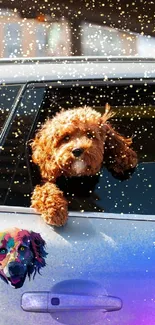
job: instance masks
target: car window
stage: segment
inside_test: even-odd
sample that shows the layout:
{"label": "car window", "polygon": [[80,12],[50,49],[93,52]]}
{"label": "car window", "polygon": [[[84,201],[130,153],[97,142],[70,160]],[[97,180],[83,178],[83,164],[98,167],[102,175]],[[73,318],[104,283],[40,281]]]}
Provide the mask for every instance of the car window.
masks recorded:
{"label": "car window", "polygon": [[44,92],[44,88],[40,88],[34,89],[27,89],[23,98],[17,110],[6,138],[3,147],[0,151],[0,204],[20,205],[23,206],[27,200],[27,196],[28,198],[32,189],[28,171],[29,166],[28,149],[26,145],[27,138],[30,131],[33,126],[33,122],[36,115],[41,104]]}
{"label": "car window", "polygon": [[7,85],[5,86],[0,86],[0,133],[1,131],[3,126],[11,110],[12,106],[13,103],[16,97],[21,86],[19,85]]}
{"label": "car window", "polygon": [[[119,213],[137,213],[154,214],[155,193],[154,188],[155,156],[153,149],[155,141],[155,131],[154,133],[155,124],[154,86],[149,85],[134,85],[130,84],[124,86],[116,85],[98,86],[92,85],[88,86],[60,87],[49,87],[44,95],[39,115],[35,122],[33,130],[29,135],[29,139],[34,138],[34,133],[46,119],[51,117],[62,108],[66,109],[86,105],[92,106],[100,112],[104,112],[105,103],[109,102],[116,114],[111,120],[112,125],[123,135],[133,137],[133,147],[138,154],[139,160],[139,164],[131,178],[124,181],[114,178],[104,167],[96,176],[79,178],[68,178],[62,177],[57,180],[57,184],[65,193],[69,201],[69,210],[83,211]],[[18,178],[20,173],[20,184],[12,184],[11,189],[4,204],[12,204],[21,205],[21,201],[14,200],[14,196],[17,196],[17,186],[21,193],[22,203],[26,206],[30,206],[30,198],[33,187],[41,181],[40,175],[38,167],[32,164],[30,155],[30,168],[23,168],[20,163],[17,167],[15,181],[19,182]],[[29,184],[26,180],[31,180],[32,185],[31,189]]]}
{"label": "car window", "polygon": [[155,135],[154,131],[155,123],[155,91],[153,86],[145,84],[143,85],[134,85],[130,84],[125,86],[110,85],[104,86],[80,86],[82,87],[74,86],[69,88],[65,87],[52,89],[49,87],[44,98],[44,102],[40,116],[38,128],[46,119],[51,117],[63,108],[67,109],[86,105],[91,106],[99,112],[104,113],[105,107],[105,103],[108,102],[115,113],[114,117],[111,121],[114,127],[121,133],[126,136],[130,136],[133,138],[134,148],[138,153],[140,161],[154,161],[155,156],[152,147],[155,142]]}

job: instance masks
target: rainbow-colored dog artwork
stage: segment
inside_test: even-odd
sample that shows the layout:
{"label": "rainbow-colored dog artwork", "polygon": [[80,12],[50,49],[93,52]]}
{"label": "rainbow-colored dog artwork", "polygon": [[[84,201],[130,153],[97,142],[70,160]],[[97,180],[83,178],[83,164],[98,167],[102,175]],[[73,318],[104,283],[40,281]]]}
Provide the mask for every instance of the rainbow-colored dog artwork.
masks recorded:
{"label": "rainbow-colored dog artwork", "polygon": [[39,272],[41,268],[45,267],[46,264],[45,259],[47,255],[45,248],[46,243],[45,242],[39,233],[37,233],[30,231],[14,228],[0,232],[0,278],[8,284],[17,289],[18,288],[22,287],[27,276],[34,279],[35,275]]}

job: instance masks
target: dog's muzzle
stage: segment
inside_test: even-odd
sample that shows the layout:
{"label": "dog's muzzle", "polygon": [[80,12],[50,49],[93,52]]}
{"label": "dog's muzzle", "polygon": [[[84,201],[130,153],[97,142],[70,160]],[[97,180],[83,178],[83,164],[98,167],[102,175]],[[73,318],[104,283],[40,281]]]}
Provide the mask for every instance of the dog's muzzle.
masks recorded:
{"label": "dog's muzzle", "polygon": [[24,268],[25,267],[17,262],[10,262],[8,266],[8,269],[10,276],[24,276],[24,272],[25,272]]}

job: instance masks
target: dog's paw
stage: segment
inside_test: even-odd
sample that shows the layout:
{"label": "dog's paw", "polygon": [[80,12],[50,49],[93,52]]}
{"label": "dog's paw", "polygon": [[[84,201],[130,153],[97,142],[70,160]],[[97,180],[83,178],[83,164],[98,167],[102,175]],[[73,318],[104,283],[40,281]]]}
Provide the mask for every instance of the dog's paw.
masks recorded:
{"label": "dog's paw", "polygon": [[55,184],[48,182],[41,186],[38,185],[34,190],[32,197],[32,205],[31,205],[37,212],[41,213],[42,216],[46,223],[53,226],[60,226],[64,225],[67,221],[68,215],[68,208],[67,210],[68,205],[66,200],[63,195],[63,192],[59,190]]}
{"label": "dog's paw", "polygon": [[62,226],[66,224],[68,218],[68,214],[66,209],[62,207],[58,210],[56,210],[52,208],[49,208],[46,212],[42,214],[42,217],[47,224],[52,226],[56,226],[58,227]]}

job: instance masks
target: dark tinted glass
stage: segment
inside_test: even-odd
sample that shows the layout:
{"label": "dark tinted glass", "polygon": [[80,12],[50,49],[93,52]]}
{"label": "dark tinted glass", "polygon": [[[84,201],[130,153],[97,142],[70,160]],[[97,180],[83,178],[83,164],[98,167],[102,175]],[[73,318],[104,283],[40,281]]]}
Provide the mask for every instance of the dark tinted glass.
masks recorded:
{"label": "dark tinted glass", "polygon": [[26,91],[22,101],[18,108],[10,129],[5,141],[4,145],[0,152],[0,204],[13,205],[19,205],[21,206],[26,205],[29,200],[30,195],[32,188],[31,184],[31,180],[29,170],[29,150],[26,144],[30,131],[33,126],[34,119],[37,113],[41,103],[43,95],[44,90],[43,88],[39,89],[30,89]]}
{"label": "dark tinted glass", "polygon": [[16,97],[20,87],[20,85],[14,85],[10,86],[0,86],[0,133],[1,131],[3,126],[11,110],[12,105]]}

